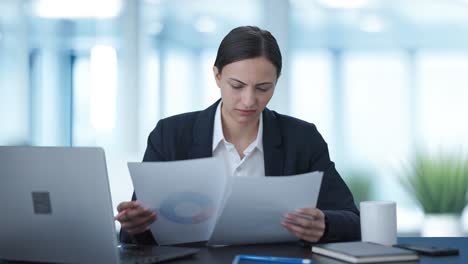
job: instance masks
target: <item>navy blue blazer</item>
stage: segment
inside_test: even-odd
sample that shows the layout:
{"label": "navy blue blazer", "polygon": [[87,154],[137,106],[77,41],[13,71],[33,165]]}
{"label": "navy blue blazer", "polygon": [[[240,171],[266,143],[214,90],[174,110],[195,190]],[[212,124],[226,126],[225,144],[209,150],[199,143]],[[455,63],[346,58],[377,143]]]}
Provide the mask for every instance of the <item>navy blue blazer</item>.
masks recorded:
{"label": "navy blue blazer", "polygon": [[[270,176],[293,175],[316,171],[323,171],[324,173],[317,203],[317,208],[321,209],[326,216],[326,232],[320,242],[360,240],[360,223],[359,212],[354,203],[352,194],[336,170],[334,164],[330,159],[327,144],[317,130],[313,124],[288,116],[279,114],[266,108],[263,112],[263,142],[265,175]],[[193,159],[212,156],[212,147],[214,120],[215,114],[219,101],[202,111],[185,113],[160,120],[154,130],[150,133],[143,161],[167,161]],[[120,240],[124,243],[154,244],[155,241],[150,231],[133,236],[121,230]],[[133,200],[137,199],[133,194]]]}

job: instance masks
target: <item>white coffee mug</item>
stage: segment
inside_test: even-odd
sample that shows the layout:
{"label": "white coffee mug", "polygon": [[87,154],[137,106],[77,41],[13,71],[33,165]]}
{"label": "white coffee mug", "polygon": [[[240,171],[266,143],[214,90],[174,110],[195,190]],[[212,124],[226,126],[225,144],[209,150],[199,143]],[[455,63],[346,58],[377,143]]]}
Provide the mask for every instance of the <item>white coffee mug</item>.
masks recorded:
{"label": "white coffee mug", "polygon": [[361,233],[362,241],[376,243],[389,246],[397,244],[397,232],[396,209],[396,203],[392,201],[365,201],[360,203],[360,213]]}

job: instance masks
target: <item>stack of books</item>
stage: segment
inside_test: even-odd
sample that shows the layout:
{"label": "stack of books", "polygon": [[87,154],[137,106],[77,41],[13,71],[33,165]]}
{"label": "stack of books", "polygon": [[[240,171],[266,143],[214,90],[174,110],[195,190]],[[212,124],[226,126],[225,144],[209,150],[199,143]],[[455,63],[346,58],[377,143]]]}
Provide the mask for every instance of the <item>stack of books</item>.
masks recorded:
{"label": "stack of books", "polygon": [[352,263],[378,263],[385,262],[408,261],[413,261],[419,259],[418,255],[413,251],[367,242],[347,242],[337,243],[319,244],[312,247],[312,252],[318,254],[344,261]]}

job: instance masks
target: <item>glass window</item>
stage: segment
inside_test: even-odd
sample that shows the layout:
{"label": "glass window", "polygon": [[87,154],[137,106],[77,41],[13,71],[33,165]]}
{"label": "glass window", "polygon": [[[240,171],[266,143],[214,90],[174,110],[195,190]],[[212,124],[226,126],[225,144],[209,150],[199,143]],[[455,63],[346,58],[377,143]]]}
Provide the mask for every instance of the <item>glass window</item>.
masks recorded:
{"label": "glass window", "polygon": [[164,86],[164,96],[163,100],[164,104],[164,110],[163,117],[166,117],[186,112],[193,111],[193,97],[194,88],[199,88],[197,80],[193,75],[193,62],[191,54],[188,50],[180,49],[172,49],[167,51],[167,60],[163,62],[164,64],[166,76]]}
{"label": "glass window", "polygon": [[25,61],[19,61],[17,52],[14,48],[1,50],[2,46],[0,41],[0,127],[0,145],[21,145],[29,143],[28,136],[29,117],[28,92],[27,81],[23,81],[22,74],[26,71],[22,68],[23,64],[27,65],[27,57],[21,56]]}
{"label": "glass window", "polygon": [[418,143],[430,149],[435,150],[442,148],[446,150],[456,151],[468,149],[468,124],[465,119],[468,115],[468,91],[467,87],[468,79],[468,53],[445,53],[423,52],[417,56],[417,82],[419,86],[417,99],[418,125],[418,137],[423,141]]}
{"label": "glass window", "polygon": [[390,161],[397,161],[406,156],[411,146],[410,115],[410,105],[408,87],[408,67],[403,53],[388,53],[381,52],[372,54],[364,53],[348,53],[343,57],[344,69],[345,117],[345,127],[346,131],[349,157],[354,164],[364,163],[372,164],[377,168],[388,166]]}
{"label": "glass window", "polygon": [[330,56],[326,51],[318,52],[297,51],[291,54],[291,72],[290,88],[291,112],[292,116],[296,117],[315,124],[320,132],[329,144],[334,141],[333,124],[333,106],[331,80],[331,73]]}
{"label": "glass window", "polygon": [[72,89],[71,85],[72,57],[69,52],[54,48],[39,48],[37,53],[32,57],[30,73],[31,72],[31,120],[31,141],[33,145],[46,146],[68,146],[71,142],[71,122]]}
{"label": "glass window", "polygon": [[73,78],[73,128],[72,139],[73,145],[79,146],[86,145],[93,145],[97,144],[96,139],[94,136],[94,130],[91,124],[91,109],[90,105],[91,91],[90,64],[90,60],[89,57],[82,56],[75,59],[72,72]]}
{"label": "glass window", "polygon": [[217,85],[213,73],[213,68],[216,57],[216,51],[204,51],[201,57],[202,62],[203,80],[203,91],[204,89],[203,98],[203,108],[208,107],[221,97],[220,90]]}
{"label": "glass window", "polygon": [[142,116],[140,126],[140,132],[138,136],[139,148],[142,154],[145,151],[147,143],[147,138],[150,132],[154,129],[156,124],[160,117],[160,60],[156,52],[149,52],[149,55],[143,63],[142,73],[143,77],[142,82],[142,87],[140,99],[141,103],[139,104],[140,110],[139,114]]}
{"label": "glass window", "polygon": [[[347,167],[351,168],[364,169],[372,185],[373,199],[386,199],[397,200],[400,206],[408,203],[404,192],[396,180],[397,173],[403,161],[407,159],[412,147],[410,119],[410,100],[408,86],[408,65],[403,53],[390,53],[386,52],[372,53],[353,53],[344,54],[343,58],[344,84],[344,118],[345,122],[344,131],[346,146]],[[401,225],[406,229],[406,222]]]}
{"label": "glass window", "polygon": [[111,138],[109,138],[115,126],[116,112],[117,70],[118,69],[116,52],[114,48],[110,46],[95,46],[91,51],[91,56],[82,56],[76,58],[72,69],[73,79],[73,145],[97,145],[111,143]]}

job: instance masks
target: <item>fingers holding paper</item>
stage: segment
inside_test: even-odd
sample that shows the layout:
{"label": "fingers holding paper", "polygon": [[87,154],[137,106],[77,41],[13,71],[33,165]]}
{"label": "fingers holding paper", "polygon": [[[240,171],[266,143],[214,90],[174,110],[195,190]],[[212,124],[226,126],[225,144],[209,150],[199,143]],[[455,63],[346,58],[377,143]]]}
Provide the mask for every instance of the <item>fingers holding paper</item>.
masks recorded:
{"label": "fingers holding paper", "polygon": [[316,242],[324,235],[325,229],[325,217],[324,213],[320,210],[316,208],[300,208],[295,210],[297,213],[287,213],[284,215],[284,219],[281,223],[288,231],[297,237],[304,240],[312,242]]}
{"label": "fingers holding paper", "polygon": [[114,218],[121,223],[121,228],[130,234],[138,234],[148,230],[150,226],[153,222],[157,220],[157,214],[152,210],[148,208],[145,208],[136,201],[132,201],[128,202],[123,202],[118,205],[117,209],[119,213]]}

